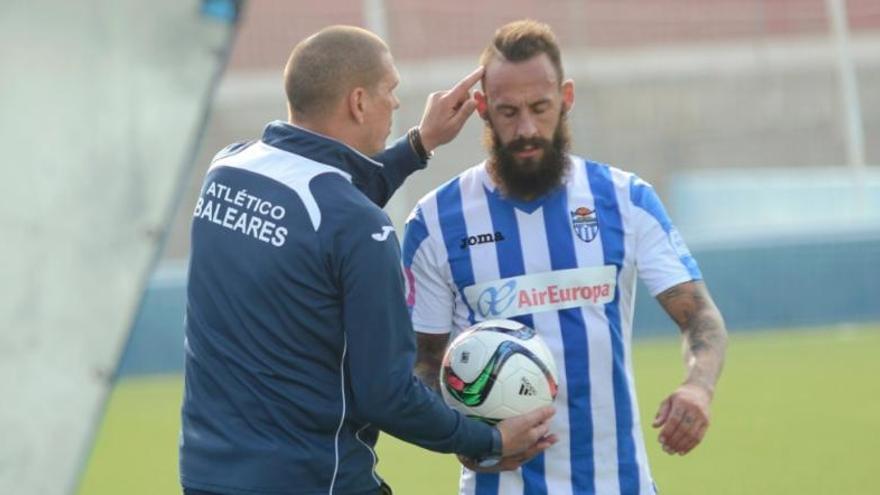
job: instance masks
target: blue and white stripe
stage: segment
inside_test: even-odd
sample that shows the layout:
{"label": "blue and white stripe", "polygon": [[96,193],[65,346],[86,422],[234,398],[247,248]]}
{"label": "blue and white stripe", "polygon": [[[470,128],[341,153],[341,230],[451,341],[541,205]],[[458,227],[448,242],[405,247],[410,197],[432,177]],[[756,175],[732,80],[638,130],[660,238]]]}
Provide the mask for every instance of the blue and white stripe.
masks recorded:
{"label": "blue and white stripe", "polygon": [[[674,230],[653,190],[643,190],[642,182],[620,170],[574,157],[564,186],[530,203],[504,199],[494,186],[483,164],[472,168],[425,197],[411,219],[413,230],[404,240],[404,264],[438,275],[436,281],[416,280],[411,287],[414,292],[413,317],[416,330],[433,332],[444,327],[456,333],[480,318],[463,296],[467,287],[513,277],[543,275],[552,278],[555,271],[614,266],[617,280],[611,304],[591,304],[560,310],[543,310],[513,318],[537,329],[549,346],[559,367],[559,393],[552,428],[560,442],[516,472],[488,475],[463,472],[461,494],[654,495],[639,419],[631,363],[632,314],[636,276],[650,271],[649,287],[653,292],[699,276],[696,266],[670,239],[658,251],[638,243],[641,238],[653,240],[659,235],[669,237]],[[574,234],[571,212],[583,207],[596,211],[599,226],[596,237],[587,242]],[[463,238],[501,231],[504,239],[462,247]],[[419,298],[420,290],[432,296]]]}

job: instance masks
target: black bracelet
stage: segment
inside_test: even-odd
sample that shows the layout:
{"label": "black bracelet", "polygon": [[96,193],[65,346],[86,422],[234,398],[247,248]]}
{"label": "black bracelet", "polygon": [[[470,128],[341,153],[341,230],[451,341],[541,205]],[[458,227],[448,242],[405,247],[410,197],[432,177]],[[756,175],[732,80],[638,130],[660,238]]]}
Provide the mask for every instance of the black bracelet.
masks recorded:
{"label": "black bracelet", "polygon": [[433,153],[426,150],[422,141],[421,135],[418,127],[417,126],[410,129],[407,134],[408,141],[415,152],[423,163],[428,161],[432,157]]}

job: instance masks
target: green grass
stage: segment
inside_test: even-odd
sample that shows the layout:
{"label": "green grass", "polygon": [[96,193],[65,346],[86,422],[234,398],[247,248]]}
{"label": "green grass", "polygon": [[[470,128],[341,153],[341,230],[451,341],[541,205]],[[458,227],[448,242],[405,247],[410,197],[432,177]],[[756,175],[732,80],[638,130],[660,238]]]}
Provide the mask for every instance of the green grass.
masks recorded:
{"label": "green grass", "polygon": [[[686,457],[668,456],[657,447],[655,431],[645,431],[654,479],[663,494],[834,494],[838,495],[880,493],[877,471],[880,466],[880,328],[840,329],[829,330],[787,331],[733,335],[726,365],[713,408],[713,423],[703,444]],[[83,495],[119,494],[136,495],[180,493],[177,480],[177,443],[182,380],[178,376],[125,379],[114,390],[79,492]],[[437,455],[382,435],[379,446],[379,471],[398,494],[456,494],[458,465],[452,456]],[[642,417],[649,423],[659,401],[675,387],[683,374],[677,341],[638,341],[633,352]]]}

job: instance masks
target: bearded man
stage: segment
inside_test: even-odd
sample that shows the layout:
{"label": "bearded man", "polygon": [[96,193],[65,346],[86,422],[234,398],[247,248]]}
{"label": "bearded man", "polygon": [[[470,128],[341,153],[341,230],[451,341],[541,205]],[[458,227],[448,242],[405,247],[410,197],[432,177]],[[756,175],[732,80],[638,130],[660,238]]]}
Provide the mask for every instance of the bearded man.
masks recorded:
{"label": "bearded man", "polygon": [[[463,457],[461,494],[654,494],[637,408],[631,361],[631,338],[636,276],[640,277],[683,332],[686,378],[660,405],[652,426],[660,428],[659,441],[669,454],[687,454],[701,441],[709,424],[710,405],[723,363],[727,338],[723,320],[705,286],[698,266],[669,219],[653,188],[633,174],[572,155],[566,117],[574,102],[574,83],[564,78],[559,47],[549,26],[532,21],[519,21],[501,27],[479,61],[485,67],[481,92],[475,94],[477,110],[484,120],[488,158],[422,198],[408,220],[403,247],[408,303],[418,340],[417,374],[436,389],[441,358],[450,336],[479,321],[505,317],[535,328],[547,343],[559,368],[558,408],[551,427],[559,442],[530,461],[519,456],[507,456],[494,468],[484,468]],[[583,299],[563,296],[586,286],[602,297]],[[548,297],[516,297],[521,292]]]}

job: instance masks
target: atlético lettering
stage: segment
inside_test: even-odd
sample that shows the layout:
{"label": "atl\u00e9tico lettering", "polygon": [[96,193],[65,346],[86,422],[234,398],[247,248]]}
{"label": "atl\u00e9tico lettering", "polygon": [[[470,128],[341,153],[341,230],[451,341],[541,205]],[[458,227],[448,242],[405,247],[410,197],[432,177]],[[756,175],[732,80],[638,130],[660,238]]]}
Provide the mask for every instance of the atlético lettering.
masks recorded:
{"label": "atl\u00e9tico lettering", "polygon": [[279,248],[284,245],[288,231],[286,227],[277,225],[277,221],[282,220],[287,212],[282,205],[275,205],[270,202],[259,197],[248,194],[246,189],[234,191],[229,187],[220,183],[211,181],[203,196],[198,198],[193,216],[202,219],[207,220],[224,228],[249,236],[262,242],[269,243]]}

